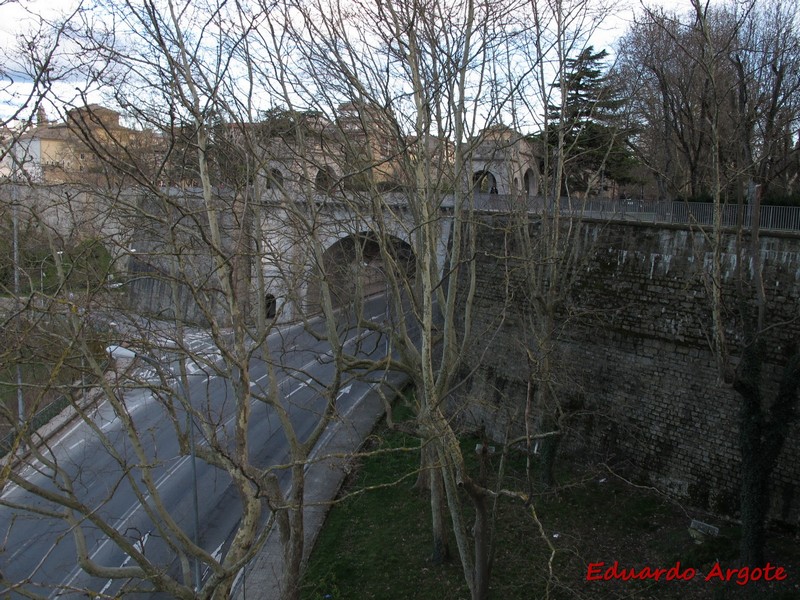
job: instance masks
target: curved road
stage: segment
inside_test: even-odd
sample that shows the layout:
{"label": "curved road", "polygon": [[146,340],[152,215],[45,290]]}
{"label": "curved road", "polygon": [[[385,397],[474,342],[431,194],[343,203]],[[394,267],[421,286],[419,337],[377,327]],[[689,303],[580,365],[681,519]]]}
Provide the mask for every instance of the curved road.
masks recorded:
{"label": "curved road", "polygon": [[[135,483],[142,478],[130,439],[108,401],[97,407],[91,426],[79,419],[50,443],[48,455],[69,478],[75,495],[152,561],[177,572],[176,559],[162,539],[153,507],[155,499],[142,493],[142,484],[133,485],[121,473],[127,467]],[[167,597],[145,591],[142,582],[92,578],[77,565],[74,537],[67,520],[55,517],[66,510],[9,483],[0,497],[0,572],[7,582],[21,583],[27,592],[51,598],[86,598],[89,589],[99,596],[112,596],[122,588],[143,590],[128,597]],[[194,534],[192,459],[179,451],[175,427],[185,425],[186,413],[178,409],[171,415],[165,408],[166,403],[146,387],[125,391],[124,401],[145,449],[161,502],[190,540]],[[335,376],[329,345],[298,326],[280,327],[267,339],[271,352],[281,360],[275,371],[280,389],[301,440],[306,438],[319,421],[325,402],[319,391]],[[221,557],[239,521],[240,506],[228,474],[197,459],[196,466],[200,546],[215,557]],[[234,397],[230,379],[188,362],[189,382],[187,393],[195,409],[201,409],[218,423],[215,432],[221,438],[230,432]],[[277,418],[263,403],[253,399],[249,431],[252,463],[262,467],[287,462],[288,446]],[[90,558],[103,566],[119,567],[131,564],[126,554],[93,524],[81,524]],[[345,352],[377,360],[386,354],[386,342],[376,333],[346,325]],[[337,411],[343,415],[355,410],[380,377],[380,373],[360,379],[344,380],[337,397]],[[47,490],[56,490],[52,467],[28,460],[21,473],[26,480]],[[253,360],[250,366],[250,379],[254,394],[266,393],[269,380],[265,361]],[[377,322],[386,317],[385,298],[378,296],[365,302],[365,316]],[[157,386],[160,379],[153,369],[139,369],[136,375]],[[0,586],[0,597],[23,598],[24,594]],[[196,427],[195,444],[208,444]],[[288,472],[279,472],[285,490],[288,486]]]}

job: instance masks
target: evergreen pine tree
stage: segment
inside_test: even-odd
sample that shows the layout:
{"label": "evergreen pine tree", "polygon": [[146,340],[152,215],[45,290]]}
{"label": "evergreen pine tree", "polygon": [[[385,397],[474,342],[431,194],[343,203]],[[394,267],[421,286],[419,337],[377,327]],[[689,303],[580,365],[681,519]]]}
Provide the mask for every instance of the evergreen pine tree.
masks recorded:
{"label": "evergreen pine tree", "polygon": [[567,60],[566,75],[553,86],[560,89],[565,98],[563,116],[559,105],[549,105],[550,130],[548,138],[550,144],[555,144],[560,126],[564,131],[565,142],[564,185],[563,193],[596,193],[603,180],[623,184],[633,181],[631,173],[635,160],[626,140],[633,133],[625,127],[620,112],[624,103],[603,62],[609,54],[604,49],[596,52],[591,45],[580,52],[579,56]]}

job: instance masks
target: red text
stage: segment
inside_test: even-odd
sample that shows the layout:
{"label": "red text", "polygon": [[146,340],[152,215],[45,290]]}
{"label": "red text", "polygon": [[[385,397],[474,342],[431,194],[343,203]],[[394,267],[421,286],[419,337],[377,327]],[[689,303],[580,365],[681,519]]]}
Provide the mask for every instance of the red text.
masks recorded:
{"label": "red text", "polygon": [[787,576],[783,567],[777,567],[768,563],[763,567],[747,567],[722,569],[719,563],[715,563],[711,570],[705,578],[706,581],[716,580],[723,581],[730,581],[734,580],[738,585],[743,586],[752,581],[780,581],[785,580]]}
{"label": "red text", "polygon": [[651,580],[658,581],[663,579],[667,581],[676,580],[688,581],[694,578],[696,574],[696,570],[692,568],[681,569],[680,561],[669,568],[656,568],[644,567],[639,569],[633,568],[620,568],[618,561],[614,561],[612,565],[604,569],[606,562],[589,563],[586,576],[586,581],[635,580]]}

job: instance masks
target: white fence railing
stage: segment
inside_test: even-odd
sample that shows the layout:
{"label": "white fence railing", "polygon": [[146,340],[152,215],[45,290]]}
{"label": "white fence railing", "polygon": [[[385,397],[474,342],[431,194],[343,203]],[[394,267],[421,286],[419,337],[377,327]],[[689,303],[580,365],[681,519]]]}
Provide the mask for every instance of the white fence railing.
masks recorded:
{"label": "white fence railing", "polygon": [[[560,198],[558,209],[561,214],[619,221],[635,221],[659,224],[678,224],[712,226],[714,221],[714,204],[677,201],[651,201],[635,199],[610,200],[606,199],[592,199],[584,200]],[[493,194],[478,194],[473,197],[476,210],[495,212],[512,212],[521,210],[537,213],[555,209],[551,200],[547,207],[543,198]],[[800,206],[760,206],[758,221],[762,230],[800,232]],[[740,222],[744,228],[749,229],[753,223],[754,211],[752,205],[742,206],[727,204],[722,206],[721,221],[722,227],[736,227]]]}

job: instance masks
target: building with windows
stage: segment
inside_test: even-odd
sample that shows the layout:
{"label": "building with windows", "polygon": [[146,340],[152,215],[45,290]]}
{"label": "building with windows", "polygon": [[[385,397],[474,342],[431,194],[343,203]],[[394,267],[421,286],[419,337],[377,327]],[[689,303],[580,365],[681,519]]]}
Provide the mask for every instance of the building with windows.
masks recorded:
{"label": "building with windows", "polygon": [[468,156],[469,164],[467,172],[471,174],[471,185],[475,193],[530,197],[538,195],[539,175],[538,160],[535,145],[530,139],[513,129],[503,125],[496,125],[484,129],[476,136],[470,139]]}
{"label": "building with windows", "polygon": [[37,124],[22,132],[15,141],[4,161],[4,173],[13,179],[43,184],[98,184],[119,179],[119,170],[112,167],[122,154],[142,146],[145,139],[152,141],[153,137],[120,124],[120,113],[96,104],[68,110],[64,121],[56,122],[48,121],[41,113]]}

